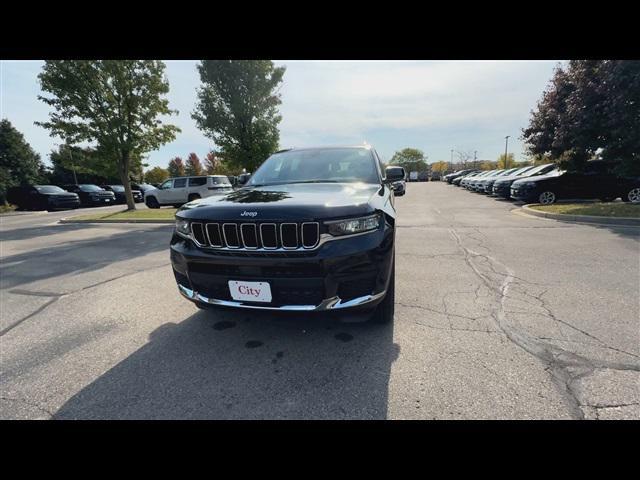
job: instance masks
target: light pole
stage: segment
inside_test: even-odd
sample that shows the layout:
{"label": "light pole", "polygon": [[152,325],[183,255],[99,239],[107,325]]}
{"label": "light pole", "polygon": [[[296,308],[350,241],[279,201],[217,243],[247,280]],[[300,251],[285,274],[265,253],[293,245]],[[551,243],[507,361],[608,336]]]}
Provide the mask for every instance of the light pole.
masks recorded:
{"label": "light pole", "polygon": [[477,151],[474,151],[474,159],[473,168],[477,168]]}
{"label": "light pole", "polygon": [[449,170],[453,169],[452,168],[453,158],[453,154],[454,150],[452,148],[451,150],[451,159],[449,165]]}
{"label": "light pole", "polygon": [[505,159],[504,161],[505,165],[505,169],[509,168],[508,167],[508,159],[507,155],[508,149],[508,138],[511,136],[507,135],[505,138]]}

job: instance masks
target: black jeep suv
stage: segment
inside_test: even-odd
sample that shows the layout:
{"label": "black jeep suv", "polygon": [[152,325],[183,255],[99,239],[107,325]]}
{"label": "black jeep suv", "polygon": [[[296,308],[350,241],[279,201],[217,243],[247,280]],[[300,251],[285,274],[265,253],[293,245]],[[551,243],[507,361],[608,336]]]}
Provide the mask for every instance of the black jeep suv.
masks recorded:
{"label": "black jeep suv", "polygon": [[242,188],[223,196],[210,197],[185,204],[176,214],[176,225],[171,242],[171,260],[179,291],[201,308],[213,305],[283,311],[318,311],[354,308],[373,312],[372,321],[382,323],[392,321],[394,309],[394,247],[396,214],[391,183],[404,179],[405,171],[400,167],[383,167],[375,150],[368,146],[294,149],[277,152],[267,159]]}

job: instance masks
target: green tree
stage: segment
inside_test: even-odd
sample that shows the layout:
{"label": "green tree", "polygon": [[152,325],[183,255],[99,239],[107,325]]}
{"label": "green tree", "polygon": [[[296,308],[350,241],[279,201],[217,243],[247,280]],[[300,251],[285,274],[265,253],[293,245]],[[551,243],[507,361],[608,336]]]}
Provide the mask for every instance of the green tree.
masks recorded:
{"label": "green tree", "polygon": [[448,169],[448,162],[444,161],[439,161],[432,164],[431,165],[431,169],[433,172],[442,173],[446,172]]}
{"label": "green tree", "polygon": [[275,67],[273,62],[266,60],[203,60],[198,67],[202,84],[197,93],[198,99],[196,109],[192,115],[200,129],[220,147],[227,163],[231,167],[245,168],[249,171],[254,171],[267,157],[278,149],[279,137],[278,125],[281,120],[278,110],[281,101],[278,89],[285,71],[285,67]]}
{"label": "green tree", "polygon": [[414,171],[423,172],[428,171],[428,165],[426,161],[427,158],[421,150],[413,148],[405,148],[402,150],[395,152],[388,164],[402,166],[408,172]]}
{"label": "green tree", "polygon": [[214,151],[210,151],[206,156],[203,163],[203,168],[205,173],[210,175],[214,173],[221,160]]}
{"label": "green tree", "polygon": [[518,166],[513,153],[508,153],[507,156],[507,162],[505,162],[505,154],[501,154],[498,158],[497,163],[497,168],[499,169],[503,169],[514,168]]}
{"label": "green tree", "polygon": [[170,110],[165,96],[169,90],[169,85],[164,76],[165,65],[162,61],[148,60],[104,60],[96,61],[73,60],[69,61],[46,61],[42,71],[39,75],[42,90],[52,96],[37,97],[53,108],[48,122],[36,122],[72,145],[83,142],[95,142],[97,154],[106,162],[114,162],[121,182],[125,188],[128,210],[136,209],[131,192],[129,177],[132,172],[132,158],[142,158],[143,154],[173,140],[179,130],[175,125],[163,125],[159,117],[177,112]]}
{"label": "green tree", "polygon": [[529,126],[523,130],[522,138],[527,145],[530,154],[539,158],[548,158],[566,168],[581,170],[588,160],[599,157],[619,162],[619,172],[629,175],[640,175],[640,61],[600,60],[573,60],[564,68],[557,68],[551,81],[531,117]]}
{"label": "green tree", "polygon": [[191,176],[203,175],[203,168],[199,158],[196,153],[190,153],[185,164],[185,174]]}
{"label": "green tree", "polygon": [[4,204],[8,188],[30,183],[36,183],[44,180],[46,176],[44,165],[41,161],[39,156],[26,141],[22,133],[15,129],[8,119],[2,119],[0,122],[0,203]]}
{"label": "green tree", "polygon": [[168,168],[167,167],[168,172],[171,177],[178,177],[185,176],[185,167],[183,161],[180,157],[176,157],[169,161]]}
{"label": "green tree", "polygon": [[158,184],[163,182],[169,178],[169,171],[160,167],[154,167],[144,173],[144,178],[147,183],[156,183]]}

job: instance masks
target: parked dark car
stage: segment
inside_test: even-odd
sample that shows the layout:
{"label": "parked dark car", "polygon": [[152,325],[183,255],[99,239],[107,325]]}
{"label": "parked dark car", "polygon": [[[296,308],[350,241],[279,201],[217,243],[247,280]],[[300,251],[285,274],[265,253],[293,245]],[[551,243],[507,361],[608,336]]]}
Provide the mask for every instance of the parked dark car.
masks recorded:
{"label": "parked dark car", "polygon": [[457,178],[462,177],[469,174],[478,171],[474,169],[465,169],[463,170],[457,171],[446,175],[442,178],[445,180],[450,184]]}
{"label": "parked dark car", "polygon": [[513,182],[525,178],[539,176],[549,173],[557,167],[553,164],[546,164],[538,166],[531,167],[507,176],[496,179],[492,187],[492,194],[503,198],[510,199],[510,189]]}
{"label": "parked dark car", "polygon": [[80,207],[80,200],[77,194],[68,192],[57,186],[51,185],[29,185],[9,188],[7,192],[7,201],[21,209],[28,210],[46,210],[65,209],[70,208],[74,209]]}
{"label": "parked dark car", "polygon": [[472,172],[457,176],[450,182],[453,185],[458,186],[462,186],[462,181],[465,179],[469,179],[480,174],[483,172],[475,171],[477,172]]}
{"label": "parked dark car", "polygon": [[511,186],[511,197],[518,200],[543,204],[552,204],[558,200],[573,199],[599,199],[603,201],[611,201],[619,197],[624,201],[636,203],[640,202],[640,178],[623,178],[614,173],[615,164],[599,160],[589,161],[583,172],[576,172],[560,170],[554,170],[546,175],[514,181]]}
{"label": "parked dark car", "polygon": [[419,172],[418,175],[418,181],[421,182],[428,182],[429,180],[429,176],[428,172],[424,171],[426,172]]}
{"label": "parked dark car", "polygon": [[441,173],[439,172],[432,172],[430,178],[431,181],[441,181],[442,177]]}
{"label": "parked dark car", "polygon": [[405,195],[406,191],[406,184],[404,180],[400,180],[400,181],[393,182],[391,186],[393,191],[394,191],[395,196],[401,196]]}
{"label": "parked dark car", "polygon": [[186,204],[176,213],[176,226],[171,242],[171,262],[180,293],[201,308],[218,305],[236,308],[302,312],[353,309],[370,311],[374,322],[391,322],[394,314],[394,256],[396,213],[391,183],[405,178],[404,168],[391,166],[384,169],[376,151],[370,146],[293,149],[274,153],[259,167],[244,187],[222,197],[206,198],[196,203]]}
{"label": "parked dark car", "polygon": [[503,170],[498,172],[493,175],[490,175],[483,179],[479,181],[476,187],[476,191],[480,193],[490,193],[494,180],[514,173],[521,168],[510,168],[512,169]]}
{"label": "parked dark car", "polygon": [[477,182],[492,175],[496,174],[500,170],[495,170],[484,171],[477,175],[463,180],[460,185],[468,189],[468,190],[475,191]]}
{"label": "parked dark car", "polygon": [[94,184],[72,184],[63,186],[63,188],[69,192],[72,192],[78,195],[82,206],[99,206],[115,204],[115,195],[112,191],[107,191]]}
{"label": "parked dark car", "polygon": [[[126,203],[126,199],[125,188],[123,185],[104,185],[100,186],[105,190],[113,192],[115,196],[116,203],[122,204]],[[132,189],[132,195],[135,203],[140,203],[144,200],[142,192],[139,190]]]}
{"label": "parked dark car", "polygon": [[139,184],[133,183],[132,182],[131,187],[133,190],[137,190],[141,192],[144,200],[144,195],[148,192],[157,188],[157,184],[151,184],[143,183]]}

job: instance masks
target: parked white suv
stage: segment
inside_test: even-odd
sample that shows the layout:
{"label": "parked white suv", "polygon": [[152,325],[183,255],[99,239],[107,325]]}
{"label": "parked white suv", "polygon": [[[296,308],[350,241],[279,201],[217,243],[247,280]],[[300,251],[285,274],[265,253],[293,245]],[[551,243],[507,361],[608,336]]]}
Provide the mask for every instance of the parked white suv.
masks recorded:
{"label": "parked white suv", "polygon": [[145,195],[145,203],[150,208],[159,208],[160,206],[167,205],[179,206],[185,203],[198,199],[216,195],[227,194],[233,189],[228,177],[221,175],[206,175],[204,176],[178,177],[169,179],[164,182],[156,189],[148,191]]}

